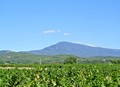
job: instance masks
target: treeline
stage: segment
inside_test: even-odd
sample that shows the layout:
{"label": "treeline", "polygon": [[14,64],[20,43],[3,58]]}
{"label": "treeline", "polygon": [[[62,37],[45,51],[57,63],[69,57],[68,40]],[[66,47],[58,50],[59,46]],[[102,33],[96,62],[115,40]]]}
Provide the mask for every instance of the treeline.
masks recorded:
{"label": "treeline", "polygon": [[7,53],[1,53],[0,56],[0,64],[52,64],[50,63],[55,64],[71,64],[75,63],[82,64],[93,64],[102,63],[106,63],[119,64],[120,62],[120,57],[109,57],[111,56],[103,57],[96,57],[84,58],[72,55],[57,55],[53,56],[41,55],[36,55],[24,53],[20,53],[11,52]]}

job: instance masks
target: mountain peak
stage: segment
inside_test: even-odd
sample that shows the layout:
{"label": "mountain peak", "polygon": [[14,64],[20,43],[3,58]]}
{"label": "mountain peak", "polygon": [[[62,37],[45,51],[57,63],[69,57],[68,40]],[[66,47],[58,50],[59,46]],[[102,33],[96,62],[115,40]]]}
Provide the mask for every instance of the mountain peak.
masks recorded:
{"label": "mountain peak", "polygon": [[56,43],[59,44],[68,44],[69,42],[69,44],[73,42],[62,41],[60,42]]}
{"label": "mountain peak", "polygon": [[65,44],[63,45],[68,44],[75,44],[73,45],[77,44],[75,45],[80,45],[92,47],[97,47],[97,46],[89,44],[85,44],[80,42],[71,42],[64,41],[56,43],[59,44]]}

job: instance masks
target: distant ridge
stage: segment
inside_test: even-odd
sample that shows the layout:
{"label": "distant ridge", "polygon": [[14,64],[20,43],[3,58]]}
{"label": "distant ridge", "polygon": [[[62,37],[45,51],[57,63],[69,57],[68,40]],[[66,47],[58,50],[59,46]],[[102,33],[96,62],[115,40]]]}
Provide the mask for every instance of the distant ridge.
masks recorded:
{"label": "distant ridge", "polygon": [[28,53],[40,55],[59,55],[63,54],[68,55],[75,55],[81,57],[86,57],[101,56],[118,56],[119,58],[120,54],[120,50],[118,49],[112,49],[99,47],[86,45],[77,43],[67,42],[59,42],[59,43],[52,45],[41,50],[35,50],[26,52]]}

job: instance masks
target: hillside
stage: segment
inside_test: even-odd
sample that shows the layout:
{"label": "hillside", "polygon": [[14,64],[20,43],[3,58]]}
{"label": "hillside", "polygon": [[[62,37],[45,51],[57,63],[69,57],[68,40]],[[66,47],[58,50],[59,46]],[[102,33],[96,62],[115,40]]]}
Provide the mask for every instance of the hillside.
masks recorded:
{"label": "hillside", "polygon": [[18,52],[6,51],[0,51],[0,64],[5,63],[15,63],[19,64],[18,63],[26,64],[39,63],[39,64],[43,63],[41,64],[46,63],[63,63],[66,58],[70,56],[72,56],[76,58],[81,59],[79,57],[71,55],[57,55],[53,56],[41,55],[37,55],[25,53]]}

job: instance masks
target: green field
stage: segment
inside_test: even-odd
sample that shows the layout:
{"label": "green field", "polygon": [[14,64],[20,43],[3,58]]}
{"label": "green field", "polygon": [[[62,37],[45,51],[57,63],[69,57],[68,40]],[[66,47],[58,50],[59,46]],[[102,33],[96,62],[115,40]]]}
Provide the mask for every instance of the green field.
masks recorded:
{"label": "green field", "polygon": [[[120,87],[120,65],[116,64],[55,64],[49,65],[51,64],[47,64],[45,65],[23,65],[19,66],[21,65],[16,66],[18,65],[4,66],[0,66],[2,67],[0,70],[0,87]],[[20,67],[27,67],[21,69]],[[10,68],[10,67],[14,67],[15,68]]]}

